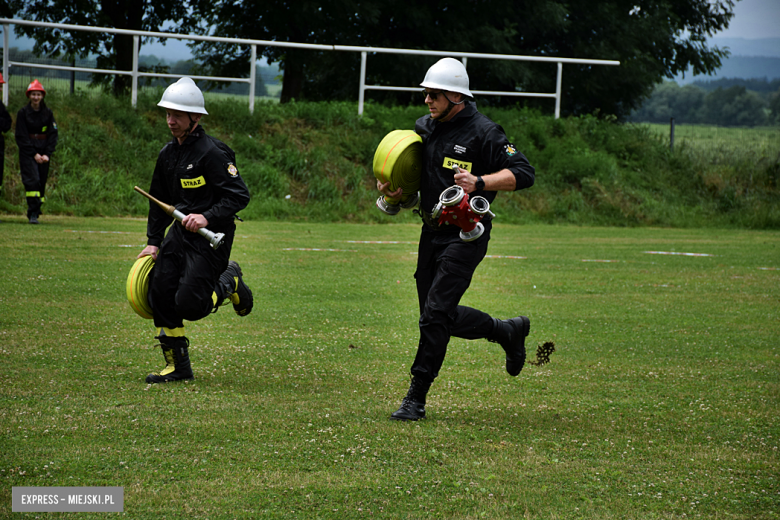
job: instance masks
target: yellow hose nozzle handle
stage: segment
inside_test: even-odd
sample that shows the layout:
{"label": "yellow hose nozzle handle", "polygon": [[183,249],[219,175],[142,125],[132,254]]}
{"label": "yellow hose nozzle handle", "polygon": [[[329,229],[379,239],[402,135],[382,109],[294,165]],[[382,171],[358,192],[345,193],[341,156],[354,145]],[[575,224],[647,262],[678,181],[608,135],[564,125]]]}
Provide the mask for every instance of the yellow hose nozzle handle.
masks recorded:
{"label": "yellow hose nozzle handle", "polygon": [[[185,215],[174,207],[157,199],[137,186],[134,186],[134,190],[143,195],[164,210],[166,214],[181,222]],[[224,233],[215,233],[205,228],[199,228],[197,233],[206,238],[210,243],[213,249],[217,249],[222,243],[224,239]]]}

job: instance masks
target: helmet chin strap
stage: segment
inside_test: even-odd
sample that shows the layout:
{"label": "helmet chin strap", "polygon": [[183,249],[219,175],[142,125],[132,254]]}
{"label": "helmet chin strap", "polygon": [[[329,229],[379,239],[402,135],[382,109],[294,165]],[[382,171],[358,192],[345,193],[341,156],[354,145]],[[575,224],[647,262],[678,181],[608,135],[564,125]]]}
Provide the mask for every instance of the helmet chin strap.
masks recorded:
{"label": "helmet chin strap", "polygon": [[446,110],[442,114],[439,119],[443,120],[447,118],[454,106],[463,104],[465,102],[465,98],[459,102],[455,102],[450,99],[447,95],[445,91],[442,91],[442,94],[448,102],[448,106]]}
{"label": "helmet chin strap", "polygon": [[188,127],[185,131],[183,136],[182,141],[186,139],[190,134],[197,123],[197,121],[192,119],[191,113],[187,112],[189,120],[190,118],[190,123]]}

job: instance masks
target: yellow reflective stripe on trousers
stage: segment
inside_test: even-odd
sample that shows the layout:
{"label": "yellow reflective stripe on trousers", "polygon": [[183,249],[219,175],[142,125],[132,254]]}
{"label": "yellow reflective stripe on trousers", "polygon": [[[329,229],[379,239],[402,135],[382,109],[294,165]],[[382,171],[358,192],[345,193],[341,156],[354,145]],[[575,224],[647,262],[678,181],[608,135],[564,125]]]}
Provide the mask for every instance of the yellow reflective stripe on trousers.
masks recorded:
{"label": "yellow reflective stripe on trousers", "polygon": [[29,191],[27,192],[26,193],[26,197],[40,197],[40,191]]}
{"label": "yellow reflective stripe on trousers", "polygon": [[181,337],[185,337],[184,327],[176,328],[172,329],[163,327],[159,329],[158,336]]}

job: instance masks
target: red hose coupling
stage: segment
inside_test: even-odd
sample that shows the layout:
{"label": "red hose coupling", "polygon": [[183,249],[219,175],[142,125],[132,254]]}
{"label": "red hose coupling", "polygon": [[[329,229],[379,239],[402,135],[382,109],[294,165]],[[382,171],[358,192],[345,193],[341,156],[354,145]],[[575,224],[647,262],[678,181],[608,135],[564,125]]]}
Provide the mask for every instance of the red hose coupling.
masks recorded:
{"label": "red hose coupling", "polygon": [[484,233],[484,226],[479,222],[488,214],[493,217],[493,213],[489,211],[490,204],[484,197],[478,196],[469,199],[469,195],[459,186],[455,185],[446,189],[441,193],[439,201],[433,210],[432,217],[438,220],[439,225],[454,225],[461,228],[460,237],[463,241],[469,242],[477,239]]}

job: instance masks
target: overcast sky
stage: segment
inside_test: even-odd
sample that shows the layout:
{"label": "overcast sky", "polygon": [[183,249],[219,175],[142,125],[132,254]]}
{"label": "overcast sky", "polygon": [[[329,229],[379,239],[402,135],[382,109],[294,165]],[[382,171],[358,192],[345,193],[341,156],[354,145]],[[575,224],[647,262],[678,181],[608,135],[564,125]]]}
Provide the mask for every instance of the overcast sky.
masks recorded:
{"label": "overcast sky", "polygon": [[[780,38],[780,0],[742,0],[735,3],[734,15],[727,30],[717,33],[715,37],[752,39],[771,38]],[[177,40],[170,40],[166,46],[157,43],[144,45],[142,54],[152,54],[169,59],[179,59],[182,54],[189,55],[189,50],[184,42]]]}
{"label": "overcast sky", "polygon": [[[780,38],[780,0],[741,0],[736,3],[734,10],[735,15],[731,20],[729,28],[716,34],[716,38],[742,38],[749,39]],[[183,40],[169,39],[165,46],[159,43],[148,43],[142,47],[141,54],[148,55],[154,55],[172,61],[191,58],[191,53]],[[27,39],[17,40],[12,31],[9,31],[9,47],[32,48],[32,41]]]}
{"label": "overcast sky", "polygon": [[716,34],[716,37],[756,39],[763,38],[780,38],[780,0],[741,0],[736,3],[734,10],[735,15],[732,19],[728,29]]}

